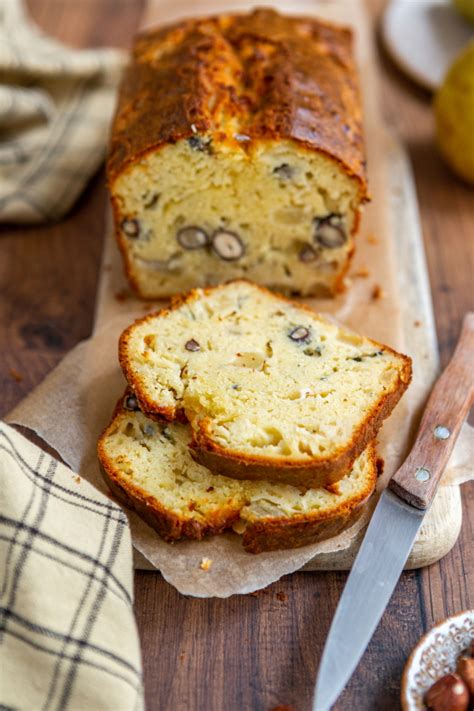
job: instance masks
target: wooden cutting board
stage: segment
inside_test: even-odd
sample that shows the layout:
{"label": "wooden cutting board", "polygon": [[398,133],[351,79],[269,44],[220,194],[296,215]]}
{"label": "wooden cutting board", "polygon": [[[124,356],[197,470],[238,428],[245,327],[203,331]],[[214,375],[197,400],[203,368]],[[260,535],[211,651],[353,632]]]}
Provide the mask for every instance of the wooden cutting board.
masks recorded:
{"label": "wooden cutting board", "polygon": [[[428,278],[415,189],[408,160],[402,147],[383,127],[377,104],[377,75],[375,55],[363,5],[356,0],[342,0],[330,4],[311,0],[302,0],[292,3],[270,3],[283,11],[293,14],[315,14],[345,24],[351,24],[356,31],[358,60],[361,71],[369,162],[369,180],[375,197],[363,225],[356,260],[365,259],[364,265],[371,269],[369,240],[377,240],[385,258],[377,268],[387,282],[392,300],[382,298],[367,311],[366,334],[404,349],[413,359],[415,375],[410,391],[410,396],[415,405],[408,423],[403,423],[407,433],[404,439],[404,450],[408,448],[418,417],[438,371],[438,353]],[[461,496],[459,486],[441,487],[420,532],[406,567],[415,568],[426,566],[440,559],[451,549],[458,537],[462,520]],[[119,313],[128,314],[134,309],[134,299],[116,299],[117,295],[127,293],[127,287],[110,227],[104,254],[96,315],[96,330]],[[197,13],[196,6],[188,1],[171,3],[158,0],[150,0],[143,22],[144,26]],[[319,554],[303,569],[308,570],[346,570],[351,568],[362,534],[349,547],[329,554]],[[252,2],[211,2],[199,2],[199,15],[230,8],[244,10],[254,6]],[[135,550],[135,567],[142,569],[153,569],[148,561]],[[313,304],[317,309],[330,310],[332,306],[318,301]],[[367,233],[372,224],[380,226],[375,237]],[[136,315],[143,315],[143,303],[135,302]],[[383,218],[373,214],[384,210]]]}

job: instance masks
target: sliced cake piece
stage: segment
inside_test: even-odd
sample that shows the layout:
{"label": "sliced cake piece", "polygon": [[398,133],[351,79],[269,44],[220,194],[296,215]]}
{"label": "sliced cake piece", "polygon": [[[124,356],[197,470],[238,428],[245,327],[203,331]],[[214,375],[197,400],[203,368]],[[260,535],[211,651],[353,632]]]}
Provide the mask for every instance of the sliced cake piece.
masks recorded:
{"label": "sliced cake piece", "polygon": [[112,421],[99,440],[98,451],[106,481],[119,499],[134,510],[168,542],[184,538],[197,539],[232,528],[243,535],[243,546],[250,552],[298,547],[334,536],[354,522],[363,510],[362,505],[373,492],[377,477],[375,450],[373,443],[360,455],[347,475],[329,488],[310,489],[303,493],[294,486],[255,481],[240,481],[212,473],[193,459],[189,449],[192,433],[189,425],[154,421],[137,409],[136,399],[128,393],[118,404]]}
{"label": "sliced cake piece", "polygon": [[198,289],[173,303],[171,308],[146,317],[125,330],[120,340],[120,361],[126,377],[144,412],[170,420],[190,421],[193,433],[194,457],[210,469],[235,478],[268,480],[310,487],[330,484],[345,475],[358,455],[366,448],[407,387],[411,377],[411,360],[387,347],[343,329],[310,310],[245,281],[238,281],[205,290]]}

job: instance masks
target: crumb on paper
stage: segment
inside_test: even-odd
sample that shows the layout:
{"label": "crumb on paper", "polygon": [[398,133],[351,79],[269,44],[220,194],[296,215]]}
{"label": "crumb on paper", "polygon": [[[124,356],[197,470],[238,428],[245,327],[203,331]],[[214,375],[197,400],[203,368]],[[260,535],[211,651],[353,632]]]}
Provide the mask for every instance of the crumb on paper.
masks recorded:
{"label": "crumb on paper", "polygon": [[417,328],[421,326],[421,321],[417,320],[416,319],[413,323],[413,326]]}
{"label": "crumb on paper", "polygon": [[379,240],[378,239],[375,235],[371,234],[367,236],[367,242],[372,245],[375,245],[379,244]]}
{"label": "crumb on paper", "polygon": [[9,374],[12,379],[16,382],[18,383],[22,381],[23,380],[23,376],[13,367],[9,369]]}
{"label": "crumb on paper", "polygon": [[276,593],[276,597],[279,601],[283,602],[286,602],[288,598],[288,596],[283,592],[278,592]]}
{"label": "crumb on paper", "polygon": [[365,266],[362,266],[353,273],[353,276],[357,278],[365,278],[369,277],[370,273],[369,269]]}
{"label": "crumb on paper", "polygon": [[115,293],[115,299],[120,303],[122,303],[128,300],[131,296],[130,292],[126,289],[122,289],[121,291]]}
{"label": "crumb on paper", "polygon": [[81,477],[78,475],[77,474],[74,478],[74,481],[78,484],[82,483],[81,482]]}
{"label": "crumb on paper", "polygon": [[205,557],[201,560],[200,564],[200,568],[205,571],[207,571],[211,568],[212,564],[212,559]]}
{"label": "crumb on paper", "polygon": [[383,299],[385,295],[384,291],[380,285],[376,284],[373,288],[372,293],[372,299],[374,300],[378,300]]}
{"label": "crumb on paper", "polygon": [[232,528],[234,532],[240,535],[244,533],[246,526],[245,522],[240,519],[239,519],[233,523]]}

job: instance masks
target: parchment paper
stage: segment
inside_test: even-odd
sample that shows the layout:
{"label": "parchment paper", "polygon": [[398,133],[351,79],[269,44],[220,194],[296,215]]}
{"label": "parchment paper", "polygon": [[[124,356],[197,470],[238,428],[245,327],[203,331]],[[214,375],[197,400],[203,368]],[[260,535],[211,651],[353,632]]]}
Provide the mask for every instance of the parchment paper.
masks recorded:
{"label": "parchment paper", "polygon": [[[11,413],[7,420],[31,428],[58,452],[67,464],[100,489],[106,491],[96,458],[96,439],[109,420],[115,403],[126,387],[116,359],[118,334],[135,318],[160,305],[140,302],[133,297],[124,279],[120,260],[109,228],[105,248],[94,336],[74,349],[34,392]],[[306,300],[310,305],[352,328],[405,352],[401,306],[403,298],[396,277],[398,266],[394,246],[398,229],[391,216],[387,175],[390,140],[382,126],[376,103],[376,84],[371,40],[361,4],[345,0],[337,3],[301,2],[277,6],[293,14],[313,12],[355,26],[357,33],[357,52],[363,87],[370,187],[374,201],[366,210],[347,292],[334,300]],[[317,555],[332,553],[347,548],[366,524],[375,501],[374,497],[364,514],[352,528],[329,540],[300,549],[253,555],[244,552],[238,535],[231,533],[196,542],[165,543],[135,514],[129,513],[134,547],[182,593],[199,597],[215,596],[221,597],[254,591],[303,566]],[[434,376],[433,367],[427,367],[426,353],[408,353],[414,360],[414,383],[381,431],[378,450],[385,461],[384,474],[377,487],[380,491],[406,455],[420,410]],[[457,484],[472,477],[473,445],[472,431],[465,426],[444,477],[444,484]],[[159,21],[195,12],[195,6],[159,3]],[[225,5],[199,2],[200,13],[213,12]],[[199,565],[204,557],[213,560],[209,570],[202,570]],[[241,2],[230,6],[244,8],[250,4]],[[149,18],[157,10],[154,4],[148,14]]]}

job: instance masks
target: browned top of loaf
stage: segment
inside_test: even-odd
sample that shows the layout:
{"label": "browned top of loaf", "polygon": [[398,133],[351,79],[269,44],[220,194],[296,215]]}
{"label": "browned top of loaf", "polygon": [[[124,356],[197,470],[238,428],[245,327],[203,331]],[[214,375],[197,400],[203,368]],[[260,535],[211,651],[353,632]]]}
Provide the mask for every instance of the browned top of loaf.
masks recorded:
{"label": "browned top of loaf", "polygon": [[310,18],[284,17],[271,9],[258,9],[247,15],[230,15],[188,20],[139,35],[136,40],[131,63],[122,81],[117,112],[113,126],[108,167],[109,179],[113,180],[130,162],[163,144],[189,137],[195,132],[213,134],[214,140],[237,141],[245,150],[251,142],[238,142],[237,135],[258,139],[291,139],[335,158],[349,175],[358,178],[362,197],[366,197],[366,181],[360,100],[356,70],[352,52],[352,32],[348,29]]}

